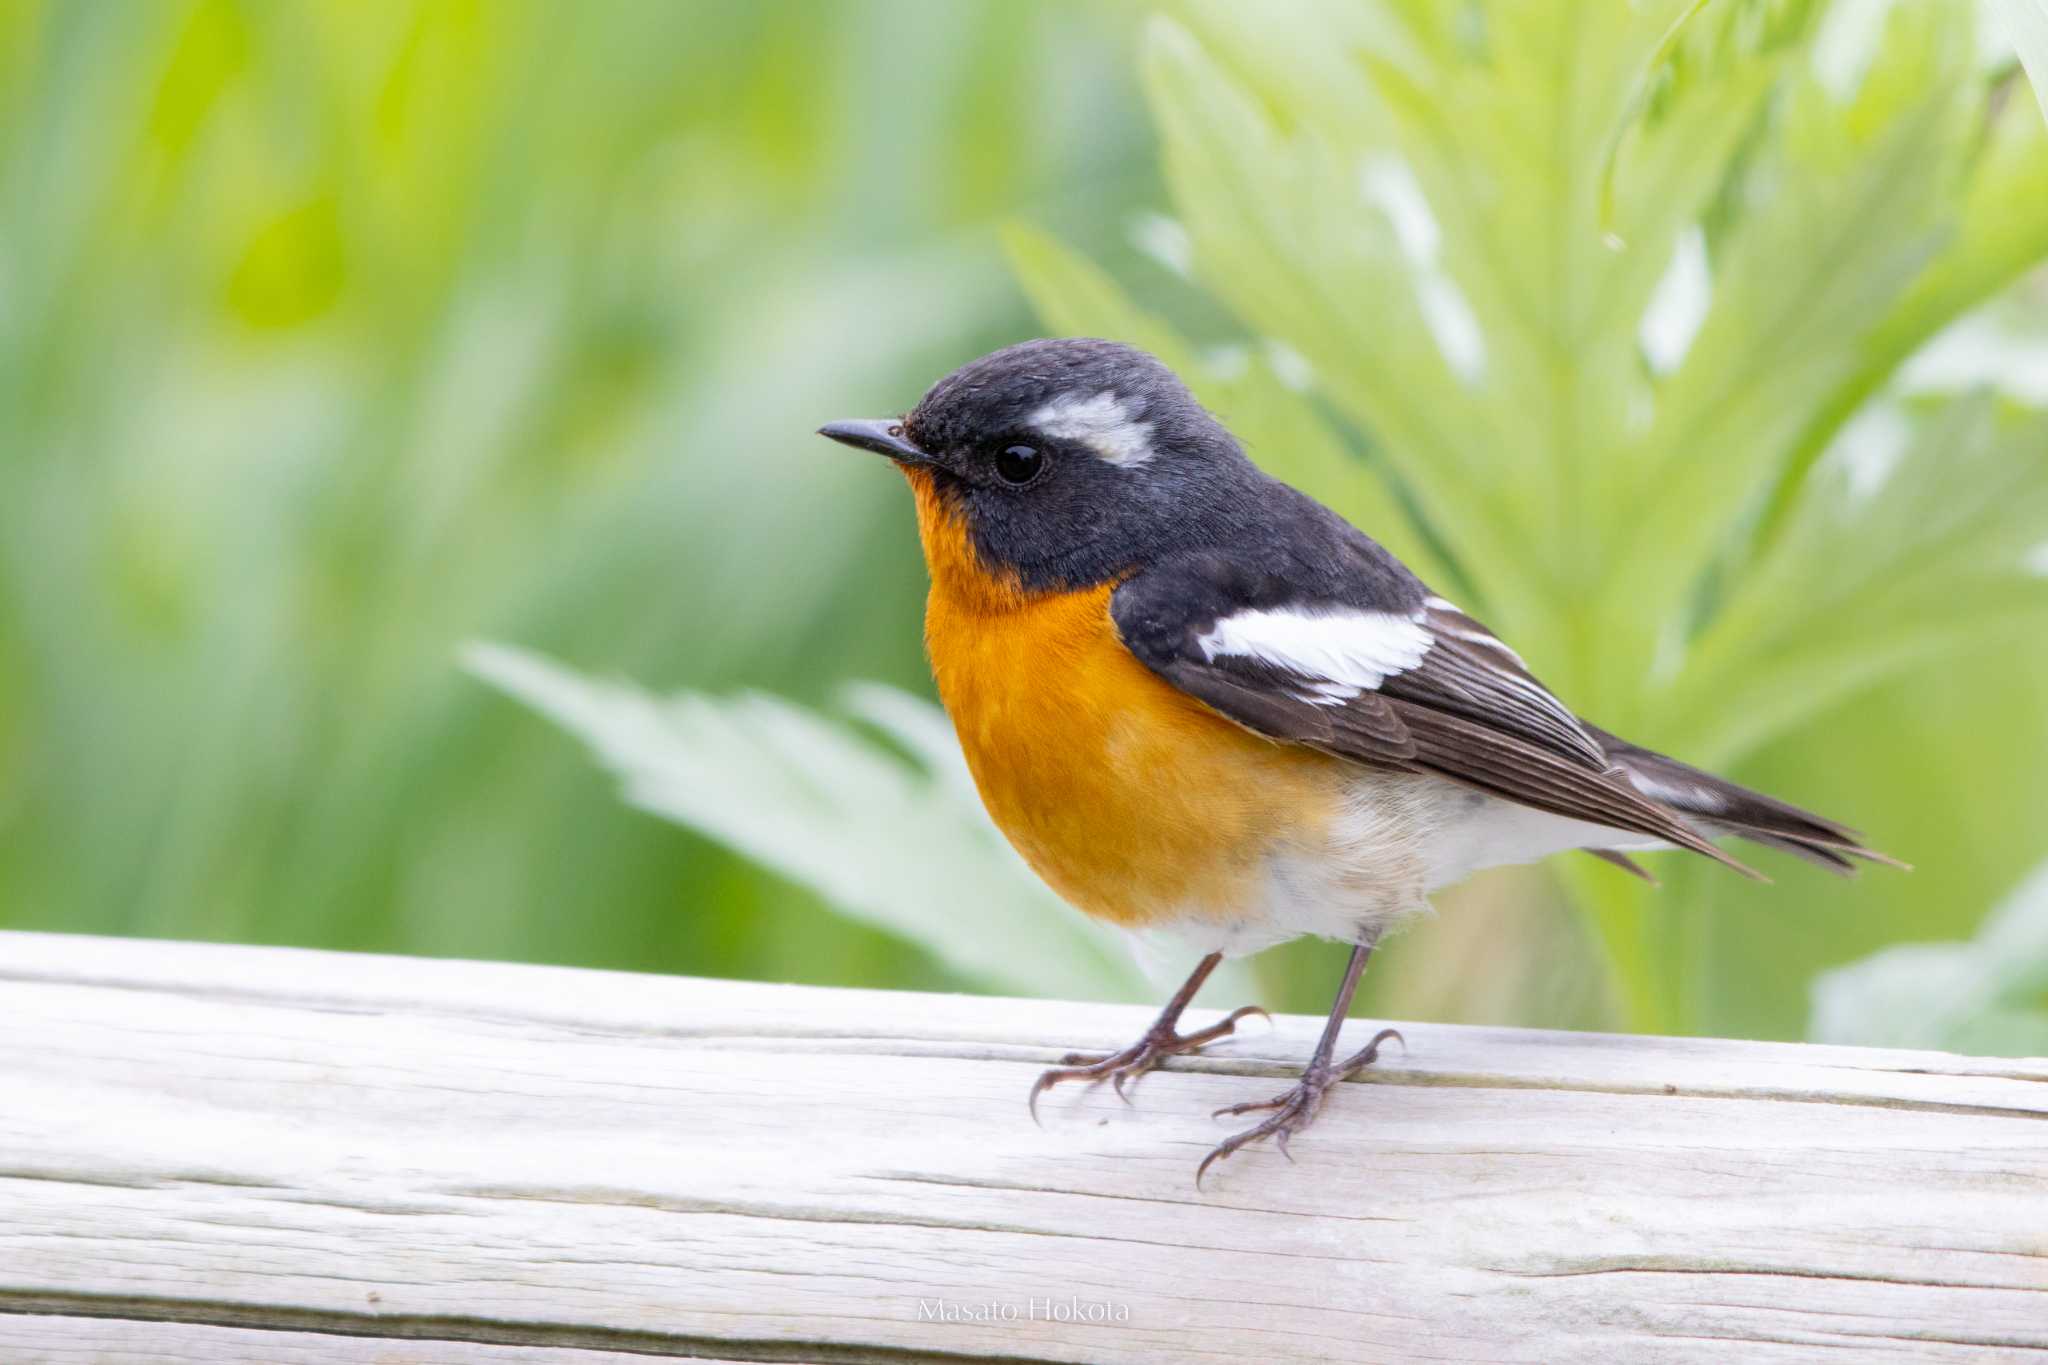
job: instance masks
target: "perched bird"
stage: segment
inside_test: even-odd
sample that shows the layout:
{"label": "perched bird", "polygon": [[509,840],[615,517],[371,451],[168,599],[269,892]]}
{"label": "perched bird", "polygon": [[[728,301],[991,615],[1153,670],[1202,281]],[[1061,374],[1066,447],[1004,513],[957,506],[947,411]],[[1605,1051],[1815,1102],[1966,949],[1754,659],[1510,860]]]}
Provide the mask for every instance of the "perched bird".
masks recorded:
{"label": "perched bird", "polygon": [[1300,1082],[1275,1098],[1218,1112],[1272,1114],[1217,1146],[1196,1171],[1268,1134],[1285,1142],[1313,1120],[1330,1086],[1373,1061],[1391,1029],[1341,1060],[1335,1046],[1360,977],[1380,935],[1439,889],[1483,868],[1585,849],[1638,872],[1624,850],[1678,846],[1752,874],[1710,840],[1734,834],[1846,872],[1853,858],[1879,858],[1848,828],[1624,741],[1579,719],[1482,623],[1430,589],[1383,547],[1312,498],[1263,473],[1165,365],[1139,349],[1098,339],[1025,341],[977,359],[938,381],[905,418],[827,424],[821,435],[892,459],[911,485],[930,582],[925,636],[936,683],[988,812],[1033,869],[1081,911],[1131,930],[1172,932],[1205,956],[1138,1041],[1108,1057],[1071,1057],[1039,1078],[1029,1098],[1064,1080],[1125,1080],[1228,1034],[1252,1006],[1193,1033],[1179,1031],[1182,1012],[1220,960],[1311,933],[1355,945],[1324,1030]]}

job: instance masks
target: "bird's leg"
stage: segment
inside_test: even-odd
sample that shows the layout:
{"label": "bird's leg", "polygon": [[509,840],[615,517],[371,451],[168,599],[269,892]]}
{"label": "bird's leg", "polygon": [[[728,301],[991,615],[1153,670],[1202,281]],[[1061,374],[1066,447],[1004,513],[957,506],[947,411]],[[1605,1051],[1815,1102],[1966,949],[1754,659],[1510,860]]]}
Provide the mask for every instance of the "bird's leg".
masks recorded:
{"label": "bird's leg", "polygon": [[1211,1042],[1232,1034],[1238,1021],[1250,1015],[1269,1016],[1258,1006],[1246,1006],[1235,1010],[1215,1024],[1186,1035],[1176,1031],[1180,1016],[1223,957],[1217,952],[1205,956],[1137,1042],[1122,1051],[1106,1055],[1071,1053],[1062,1058],[1060,1066],[1043,1072],[1030,1091],[1029,1105],[1035,1121],[1038,1095],[1057,1084],[1067,1080],[1112,1081],[1119,1096],[1129,1102],[1123,1087],[1169,1056],[1194,1052]]}
{"label": "bird's leg", "polygon": [[1354,946],[1344,977],[1314,1053],[1298,1084],[1270,1100],[1237,1104],[1214,1111],[1217,1117],[1274,1109],[1272,1117],[1222,1142],[1203,1159],[1196,1171],[1197,1186],[1211,1164],[1266,1136],[1276,1136],[1282,1155],[1288,1155],[1289,1139],[1313,1122],[1331,1086],[1376,1060],[1380,1046],[1389,1039],[1402,1040],[1396,1029],[1382,1029],[1362,1049],[1342,1061],[1332,1062],[1336,1042],[1363,972],[1375,945],[1369,940]]}

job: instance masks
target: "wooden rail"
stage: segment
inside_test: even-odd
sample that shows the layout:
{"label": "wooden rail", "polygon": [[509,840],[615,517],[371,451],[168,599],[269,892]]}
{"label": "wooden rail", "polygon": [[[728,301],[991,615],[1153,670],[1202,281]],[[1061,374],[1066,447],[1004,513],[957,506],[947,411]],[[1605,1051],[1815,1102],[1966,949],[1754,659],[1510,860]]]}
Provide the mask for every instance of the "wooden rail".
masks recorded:
{"label": "wooden rail", "polygon": [[1223,1132],[1208,1111],[1280,1089],[1305,1056],[1317,1021],[1290,1017],[1143,1080],[1128,1108],[1106,1090],[1053,1092],[1037,1129],[1022,1104],[1035,1071],[1065,1050],[1125,1043],[1148,1015],[1128,1007],[815,989],[514,966],[0,933],[0,1362],[361,1362],[613,1365],[656,1358],[795,1361],[1343,1361],[2015,1360],[2048,1357],[2048,1062],[1800,1046],[1409,1025],[1408,1046],[1341,1091],[1293,1154],[1251,1150],[1193,1187],[1194,1162]]}

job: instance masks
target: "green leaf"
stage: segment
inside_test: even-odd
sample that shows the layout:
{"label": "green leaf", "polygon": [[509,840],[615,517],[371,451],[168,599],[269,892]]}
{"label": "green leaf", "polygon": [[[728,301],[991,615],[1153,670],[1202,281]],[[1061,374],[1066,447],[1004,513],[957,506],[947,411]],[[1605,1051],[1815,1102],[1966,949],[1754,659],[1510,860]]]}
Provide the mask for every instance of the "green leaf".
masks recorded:
{"label": "green leaf", "polygon": [[1720,762],[1738,756],[1810,711],[1884,674],[1970,640],[2026,622],[2048,623],[2048,581],[2034,555],[2048,533],[2048,414],[2004,410],[1986,394],[1942,401],[1923,411],[1875,408],[1834,447],[1773,550],[1739,580],[1691,655],[1689,666],[1664,705],[1692,721],[1684,735],[1694,751]]}
{"label": "green leaf", "polygon": [[2048,203],[2048,123],[2029,104],[2007,100],[1997,109],[1970,174],[1950,240],[1876,328],[1855,343],[1856,363],[1835,391],[1823,402],[1792,452],[1772,492],[1760,537],[1766,544],[1799,494],[1803,482],[1833,435],[1907,358],[1953,321],[2009,285],[2048,254],[2048,213],[2015,210],[2017,206]]}
{"label": "green leaf", "polygon": [[1943,214],[1968,124],[1955,26],[1927,14],[1927,24],[1896,23],[1859,99],[1840,104],[1811,76],[1794,86],[1775,152],[1759,160],[1742,192],[1751,200],[1715,262],[1712,307],[1684,363],[1659,393],[1629,517],[1603,595],[1603,616],[1624,627],[1610,644],[1646,662],[1655,653],[1655,623],[1683,619],[1690,595],[1813,418],[1861,366],[1860,339],[1877,329],[1954,230]]}
{"label": "green leaf", "polygon": [[542,713],[583,741],[622,784],[629,803],[712,837],[819,893],[844,915],[901,936],[991,988],[1043,995],[1144,999],[1152,992],[1121,937],[1068,908],[1023,865],[982,812],[942,712],[908,695],[870,683],[849,692],[851,709],[897,741],[909,757],[838,721],[758,693],[722,699],[687,693],[660,700],[628,685],[591,681],[531,653],[479,643],[464,654],[470,671]]}
{"label": "green leaf", "polygon": [[1990,8],[1999,18],[2016,50],[2044,114],[2048,114],[2048,4],[2041,0],[1990,0]]}
{"label": "green leaf", "polygon": [[1824,974],[1815,980],[1809,1036],[1814,1041],[1875,1046],[1949,1049],[1971,1053],[2012,1056],[2048,1056],[2048,866],[2041,868],[1993,911],[1971,941],[1949,944],[1913,944],[1887,948],[1863,960]]}

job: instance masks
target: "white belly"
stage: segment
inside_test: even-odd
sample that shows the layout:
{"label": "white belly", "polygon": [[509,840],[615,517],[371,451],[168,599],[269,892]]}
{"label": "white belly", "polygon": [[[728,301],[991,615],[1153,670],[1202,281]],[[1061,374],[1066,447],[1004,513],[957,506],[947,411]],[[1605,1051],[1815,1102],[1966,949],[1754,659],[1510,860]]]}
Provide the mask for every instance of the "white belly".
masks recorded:
{"label": "white belly", "polygon": [[1588,848],[1638,850],[1668,847],[1662,841],[1640,834],[1567,818],[1443,783],[1452,789],[1456,806],[1430,837],[1428,891],[1435,891],[1487,868],[1531,863],[1560,852]]}
{"label": "white belly", "polygon": [[1375,938],[1401,920],[1428,911],[1427,895],[1486,868],[1532,862],[1572,848],[1659,848],[1656,840],[1523,807],[1430,775],[1382,773],[1360,768],[1346,809],[1316,846],[1280,849],[1270,853],[1257,901],[1229,920],[1188,917],[1159,927],[1189,949],[1240,956],[1298,937],[1311,935],[1350,942]]}

